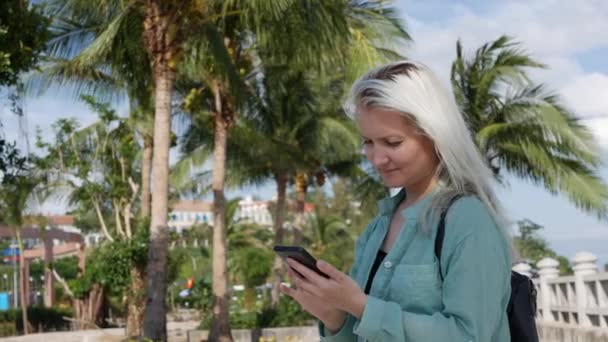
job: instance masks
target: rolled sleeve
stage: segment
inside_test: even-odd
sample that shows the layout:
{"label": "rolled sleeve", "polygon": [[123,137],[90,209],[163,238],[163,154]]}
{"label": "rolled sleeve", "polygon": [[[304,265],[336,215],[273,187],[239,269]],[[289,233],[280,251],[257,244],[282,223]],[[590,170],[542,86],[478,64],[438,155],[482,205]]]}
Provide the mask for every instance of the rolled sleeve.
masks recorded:
{"label": "rolled sleeve", "polygon": [[390,333],[391,341],[401,336],[393,336],[388,330],[384,329],[387,326],[402,326],[398,315],[394,315],[394,311],[402,311],[398,303],[388,302],[372,296],[368,296],[367,300],[361,320],[355,323],[354,329],[354,333],[370,341],[379,341],[387,338],[386,333]]}

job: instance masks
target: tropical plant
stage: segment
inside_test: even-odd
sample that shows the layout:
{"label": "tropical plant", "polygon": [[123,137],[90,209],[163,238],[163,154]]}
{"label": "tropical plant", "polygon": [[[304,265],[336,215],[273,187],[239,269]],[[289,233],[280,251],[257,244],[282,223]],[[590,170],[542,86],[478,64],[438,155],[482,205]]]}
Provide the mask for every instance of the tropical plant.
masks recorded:
{"label": "tropical plant", "polygon": [[[140,185],[137,181],[140,171],[138,158],[140,146],[127,119],[117,117],[116,113],[106,104],[98,103],[93,97],[83,97],[84,101],[99,115],[99,121],[81,129],[75,119],[59,119],[54,126],[56,131],[55,139],[50,143],[45,142],[39,137],[37,146],[47,154],[37,165],[51,177],[57,193],[68,194],[71,203],[75,208],[76,213],[87,215],[93,214],[107,241],[113,243],[118,240],[137,245],[135,237],[142,234],[138,231],[147,220],[138,218],[136,214],[139,208],[138,198]],[[139,304],[143,301],[145,261],[139,258],[131,262],[131,281],[127,305],[129,313],[128,319],[129,327],[134,328],[140,325],[143,309]]]}
{"label": "tropical plant", "polygon": [[[221,39],[208,40],[207,50],[222,51],[216,47],[222,43],[228,52],[226,62],[210,69],[204,62],[209,61],[208,54],[201,54],[194,65],[199,65],[197,73],[202,86],[190,92],[186,98],[186,109],[191,112],[205,112],[210,115],[197,121],[205,121],[211,134],[203,134],[195,127],[189,131],[198,136],[214,137],[213,141],[202,145],[197,145],[186,152],[190,154],[182,164],[190,167],[192,160],[202,161],[200,149],[212,145],[214,158],[213,165],[213,183],[216,221],[214,239],[214,263],[217,274],[214,280],[214,292],[222,302],[226,302],[225,281],[222,277],[225,257],[225,236],[223,224],[223,191],[225,180],[226,153],[229,153],[227,143],[228,128],[235,134],[235,121],[237,112],[242,108],[240,98],[240,82],[234,82],[235,77],[224,77],[232,73],[216,71],[229,71],[237,67],[241,74],[250,72],[253,58],[248,50],[250,46],[257,47],[256,54],[278,65],[299,65],[327,67],[321,60],[332,60],[337,63],[340,58],[335,59],[336,42],[348,36],[349,23],[343,13],[357,6],[349,2],[340,1],[320,3],[313,7],[295,3],[278,5],[275,13],[269,11],[270,8],[261,8],[261,12],[252,10],[257,6],[255,2],[229,1],[224,8],[244,11],[241,16],[222,19]],[[290,39],[277,44],[286,30],[285,25],[289,26],[288,32],[297,32],[298,36],[306,35],[307,39]],[[226,96],[228,86],[238,89],[232,92],[232,96]],[[217,308],[218,313],[227,312],[226,308]],[[193,156],[193,150],[198,150],[198,156]],[[246,116],[249,112],[245,110],[240,113]],[[328,16],[336,16],[327,22]],[[215,325],[211,335],[215,336]],[[272,173],[266,172],[265,177]],[[203,154],[208,157],[209,152]]]}
{"label": "tropical plant", "polygon": [[[143,45],[143,39],[132,39],[133,35],[141,37],[143,28],[137,26],[134,22],[137,17],[137,13],[126,11],[124,21],[113,21],[112,4],[108,4],[104,18],[90,14],[99,9],[99,5],[87,2],[57,0],[48,2],[49,12],[54,18],[51,28],[53,35],[48,48],[49,59],[41,69],[41,73],[30,78],[28,85],[30,92],[45,91],[53,84],[71,90],[77,96],[92,93],[99,99],[123,99],[126,93],[129,104],[129,117],[125,122],[136,134],[136,138],[143,146],[141,161],[141,202],[139,207],[139,220],[147,220],[150,214],[150,177],[153,147],[152,73],[147,54]],[[132,301],[139,300],[139,302],[129,304],[127,324],[127,336],[141,336],[143,332],[143,313],[145,309],[145,302],[143,294],[127,297]],[[132,268],[133,288],[140,288],[144,286],[145,265],[141,265],[140,269]],[[76,211],[80,218],[88,218],[87,223],[93,222],[95,227],[99,227],[97,214],[90,208]],[[90,43],[105,32],[105,39]],[[114,25],[112,31],[107,33],[108,25]]]}
{"label": "tropical plant", "polygon": [[546,67],[531,57],[518,43],[508,36],[502,36],[477,48],[472,57],[466,58],[460,40],[456,48],[456,59],[452,65],[451,80],[457,102],[469,124],[479,149],[499,181],[503,181],[506,172],[543,187],[552,194],[563,194],[578,207],[604,219],[608,218],[608,187],[597,174],[597,168],[600,163],[591,131],[569,110],[561,104],[558,96],[547,91],[546,87],[529,80],[528,69]]}

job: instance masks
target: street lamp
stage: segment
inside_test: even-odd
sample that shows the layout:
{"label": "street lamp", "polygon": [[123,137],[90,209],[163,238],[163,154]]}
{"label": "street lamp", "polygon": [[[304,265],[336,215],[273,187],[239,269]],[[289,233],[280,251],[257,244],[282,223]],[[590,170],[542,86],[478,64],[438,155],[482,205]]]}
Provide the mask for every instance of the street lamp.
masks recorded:
{"label": "street lamp", "polygon": [[12,257],[13,267],[13,293],[14,291],[13,300],[13,304],[16,309],[19,305],[18,293],[19,289],[18,281],[17,264],[17,249],[18,245],[15,243],[15,239],[13,237],[13,240],[10,246],[12,253],[13,259]]}

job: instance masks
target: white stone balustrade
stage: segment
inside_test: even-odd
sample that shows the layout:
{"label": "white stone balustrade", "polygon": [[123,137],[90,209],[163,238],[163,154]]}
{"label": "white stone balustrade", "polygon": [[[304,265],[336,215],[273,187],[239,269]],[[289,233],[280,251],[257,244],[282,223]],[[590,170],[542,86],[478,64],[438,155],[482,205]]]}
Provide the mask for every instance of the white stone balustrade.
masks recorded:
{"label": "white stone balustrade", "polygon": [[[572,261],[574,275],[559,276],[559,262],[551,258],[544,258],[537,263],[538,275],[533,281],[538,291],[537,303],[538,307],[538,313],[537,320],[539,324],[546,324],[552,326],[577,327],[605,332],[608,336],[608,272],[598,272],[597,257],[591,253],[583,251],[576,254]],[[528,276],[532,275],[532,267],[524,262],[513,265],[513,270]]]}

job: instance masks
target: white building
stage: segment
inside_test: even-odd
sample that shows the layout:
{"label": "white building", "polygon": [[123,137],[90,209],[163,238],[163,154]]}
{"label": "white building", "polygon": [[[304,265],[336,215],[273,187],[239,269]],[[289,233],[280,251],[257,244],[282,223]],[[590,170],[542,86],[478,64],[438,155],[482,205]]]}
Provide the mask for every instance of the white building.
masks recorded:
{"label": "white building", "polygon": [[241,222],[251,223],[255,223],[264,226],[270,227],[273,223],[272,217],[269,208],[269,201],[259,201],[253,200],[252,196],[248,196],[239,202],[239,207],[235,214],[235,220],[241,220]]}
{"label": "white building", "polygon": [[188,229],[196,224],[204,224],[213,225],[213,207],[212,202],[200,201],[179,201],[172,205],[172,210],[169,214],[168,224],[171,230],[181,233],[184,229]]}
{"label": "white building", "polygon": [[[105,235],[100,232],[91,232],[84,234],[80,229],[75,226],[75,217],[72,215],[47,215],[46,217],[48,221],[49,228],[59,229],[65,232],[83,235],[84,242],[87,247],[90,247],[98,245],[105,240]],[[62,243],[57,240],[53,240],[55,246]]]}
{"label": "white building", "polygon": [[[172,206],[172,210],[169,215],[168,224],[171,230],[180,233],[185,229],[188,229],[194,225],[199,224],[204,224],[213,225],[214,216],[213,213],[213,203],[209,201],[179,201]],[[236,211],[234,219],[244,223],[255,223],[262,226],[271,227],[273,222],[269,207],[269,202],[253,200],[253,196],[248,196],[239,202],[239,206]]]}

